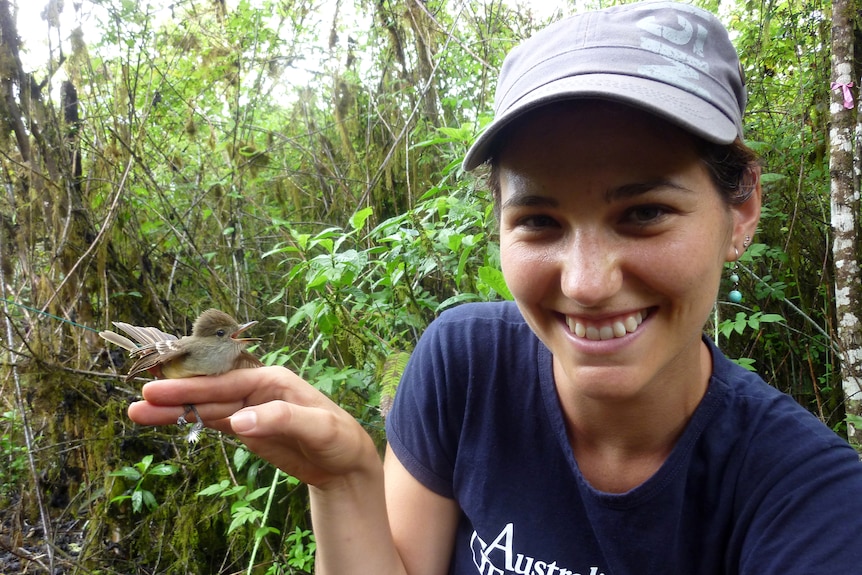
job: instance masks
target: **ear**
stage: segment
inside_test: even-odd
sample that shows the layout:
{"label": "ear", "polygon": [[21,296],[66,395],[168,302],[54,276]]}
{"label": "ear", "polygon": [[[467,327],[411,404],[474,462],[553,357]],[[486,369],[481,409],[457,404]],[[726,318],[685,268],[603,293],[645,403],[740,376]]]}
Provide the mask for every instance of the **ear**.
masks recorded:
{"label": "ear", "polygon": [[748,168],[743,176],[740,188],[750,192],[748,199],[741,203],[730,206],[733,220],[733,229],[731,242],[727,256],[727,261],[733,261],[737,259],[737,249],[740,256],[744,251],[745,238],[752,238],[755,234],[761,211],[762,193],[760,177],[761,173],[761,167],[756,165]]}

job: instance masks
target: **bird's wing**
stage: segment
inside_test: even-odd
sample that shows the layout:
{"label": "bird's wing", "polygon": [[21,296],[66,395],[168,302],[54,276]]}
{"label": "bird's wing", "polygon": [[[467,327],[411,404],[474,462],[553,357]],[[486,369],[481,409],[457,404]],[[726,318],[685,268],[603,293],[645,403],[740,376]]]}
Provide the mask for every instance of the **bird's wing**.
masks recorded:
{"label": "bird's wing", "polygon": [[176,336],[164,332],[155,327],[136,326],[122,322],[112,322],[115,326],[133,338],[138,344],[136,347],[146,346],[161,341],[174,341],[178,339]]}
{"label": "bird's wing", "polygon": [[243,351],[237,359],[234,365],[234,369],[249,368],[254,368],[263,367],[264,365],[261,361],[250,353],[245,351]]}
{"label": "bird's wing", "polygon": [[126,376],[126,381],[128,381],[138,374],[145,371],[151,371],[158,379],[162,377],[161,370],[161,366],[179,358],[187,354],[187,351],[177,345],[177,340],[175,338],[171,340],[161,340],[137,348],[130,353],[130,356],[136,359],[135,363],[131,366]]}

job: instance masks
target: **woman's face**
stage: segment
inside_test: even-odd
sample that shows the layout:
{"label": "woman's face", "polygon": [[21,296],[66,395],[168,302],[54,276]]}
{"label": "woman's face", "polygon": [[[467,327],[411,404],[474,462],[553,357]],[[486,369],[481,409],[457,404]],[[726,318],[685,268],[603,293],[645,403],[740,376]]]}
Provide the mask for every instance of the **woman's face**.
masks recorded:
{"label": "woman's face", "polygon": [[550,106],[535,112],[512,129],[498,159],[501,197],[500,228],[502,267],[509,287],[527,322],[553,353],[558,383],[597,399],[630,399],[659,386],[706,378],[711,369],[701,341],[702,329],[714,303],[724,262],[735,259],[735,246],[741,250],[744,235],[753,233],[759,211],[759,195],[740,207],[728,207],[717,192],[688,134],[644,112],[611,103],[583,102],[573,105]]}

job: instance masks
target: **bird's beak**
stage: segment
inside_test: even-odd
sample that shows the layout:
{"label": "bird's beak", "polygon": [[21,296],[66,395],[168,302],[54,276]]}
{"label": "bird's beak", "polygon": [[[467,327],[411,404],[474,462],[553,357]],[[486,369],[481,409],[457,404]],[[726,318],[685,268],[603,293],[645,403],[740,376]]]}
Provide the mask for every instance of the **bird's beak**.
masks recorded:
{"label": "bird's beak", "polygon": [[243,338],[237,337],[244,331],[257,323],[257,321],[251,321],[240,325],[236,331],[231,334],[231,339],[242,342],[250,342],[261,341],[261,338]]}

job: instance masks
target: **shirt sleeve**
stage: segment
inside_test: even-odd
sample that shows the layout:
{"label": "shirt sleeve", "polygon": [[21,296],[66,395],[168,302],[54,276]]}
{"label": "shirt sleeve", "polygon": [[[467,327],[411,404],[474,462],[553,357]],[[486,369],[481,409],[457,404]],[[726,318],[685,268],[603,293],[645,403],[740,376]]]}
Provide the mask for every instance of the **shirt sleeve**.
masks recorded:
{"label": "shirt sleeve", "polygon": [[[786,417],[769,418],[769,422],[759,432],[776,438],[786,445],[784,449],[759,449],[747,455],[746,459],[755,472],[750,476],[760,478],[745,488],[745,496],[738,501],[741,519],[737,535],[744,538],[741,548],[740,573],[746,575],[834,575],[838,573],[858,573],[862,567],[862,547],[858,538],[862,532],[862,465],[855,451],[808,413],[796,414],[793,426]],[[793,401],[787,398],[788,416],[792,413],[789,404]]]}
{"label": "shirt sleeve", "polygon": [[392,408],[386,420],[387,439],[393,452],[404,467],[421,483],[436,493],[445,497],[453,497],[453,478],[460,432],[459,423],[463,420],[464,404],[463,376],[467,371],[458,367],[469,362],[466,335],[469,330],[461,321],[452,321],[452,314],[444,314],[427,328],[413,352],[400,382]]}

